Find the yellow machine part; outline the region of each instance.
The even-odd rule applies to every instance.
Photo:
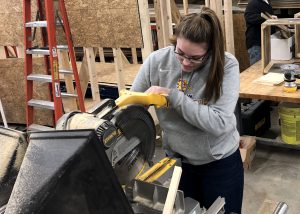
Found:
[[[166,107],[168,106],[168,102],[166,96],[166,95],[157,94],[153,94],[138,92],[133,92],[125,90],[121,90],[123,91],[120,91],[120,96],[115,102],[118,107],[120,107],[132,104],[138,104],[148,106],[153,105],[159,108],[162,107]]]
[[[175,159],[170,158],[166,157],[157,163],[148,170],[143,174],[142,175],[137,177],[136,179],[139,180],[146,182],[151,183],[158,179],[172,167],[176,164],[177,160]]]

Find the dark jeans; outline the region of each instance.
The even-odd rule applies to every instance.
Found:
[[[239,150],[239,148],[235,153],[228,157],[223,159],[199,166],[182,163],[182,174],[179,189],[183,191],[185,197],[190,197],[198,201],[199,201],[201,207],[205,207],[207,209],[211,206],[216,199],[220,196],[225,198],[225,213],[228,214],[232,212],[235,213],[241,213],[243,195],[244,177],[244,173],[243,166]]]
[[[250,65],[252,65],[256,63],[257,61],[261,60],[261,46],[253,46],[247,50],[248,52]]]

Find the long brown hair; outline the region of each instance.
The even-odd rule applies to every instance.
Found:
[[[208,44],[208,51],[210,51],[211,57],[210,71],[208,75],[206,86],[204,94],[206,99],[210,101],[213,97],[215,101],[218,100],[221,95],[222,91],[222,85],[224,74],[224,57],[225,52],[224,47],[224,39],[222,30],[220,22],[215,12],[209,8],[203,6],[200,13],[194,13],[184,16],[176,28],[174,37],[170,39],[172,44],[176,45],[177,41],[177,38],[183,38],[195,43],[203,43],[203,42]]]

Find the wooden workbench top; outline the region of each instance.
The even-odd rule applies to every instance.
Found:
[[[252,82],[263,75],[263,73],[261,69],[261,61],[260,61],[258,62],[247,69],[240,74],[240,98],[245,98],[258,99],[275,101],[280,102],[280,101],[287,102],[300,103],[300,89],[296,92],[292,93],[287,93],[283,91],[283,84],[276,86],[271,86],[263,85],[258,83],[254,83]]]

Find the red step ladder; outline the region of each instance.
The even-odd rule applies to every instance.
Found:
[[[83,112],[85,111],[84,102],[80,85],[79,77],[76,64],[75,57],[69,24],[66,10],[64,0],[58,0],[60,15],[61,13],[61,20],[57,21],[54,9],[54,0],[37,0],[38,16],[40,20],[34,21],[31,20],[31,0],[23,0],[23,13],[25,48],[25,65],[24,69],[26,82],[26,121],[28,130],[45,130],[46,127],[33,123],[34,119],[34,109],[37,108],[51,109],[54,113],[53,117],[54,121],[53,126],[55,126],[56,122],[64,113],[62,100],[62,96],[76,97],[78,109]],[[49,90],[51,99],[50,101],[33,99],[33,81],[48,82],[49,84]],[[77,94],[73,94],[61,93],[59,75],[60,73],[66,75],[74,75]],[[62,49],[69,51],[69,55],[71,62],[72,70],[59,70],[58,53],[57,49]],[[32,74],[33,66],[33,55],[35,54],[44,55],[45,69],[46,70],[45,74]],[[67,44],[66,46],[58,46],[56,39],[56,26],[60,26],[63,27],[66,36]],[[41,27],[42,35],[42,42],[43,47],[32,47],[32,41],[35,36],[35,29]],[[45,15],[43,14],[45,10]]]

